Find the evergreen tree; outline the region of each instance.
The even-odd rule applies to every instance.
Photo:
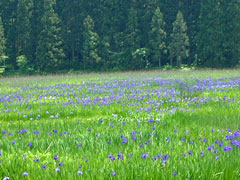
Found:
[[[5,52],[5,43],[4,30],[2,20],[0,15],[0,76],[5,70],[5,66],[4,68],[5,64],[5,60],[6,59]]]
[[[176,58],[177,62],[177,66],[181,67],[182,59],[188,57],[189,55],[189,48],[188,50],[189,44],[189,38],[187,34],[187,28],[186,23],[184,20],[183,15],[179,10],[175,21],[173,24],[173,30],[170,36],[171,40],[169,45],[170,55],[171,60],[170,64],[173,65],[172,59],[175,58]]]
[[[235,52],[239,51],[239,30],[240,32],[239,25],[239,1],[233,0],[226,1],[222,0],[214,0],[210,1],[202,2],[201,11],[199,22],[199,31],[196,39],[197,45],[197,52],[200,63],[204,66],[213,67],[230,67],[235,66],[238,62],[239,55]]]
[[[233,53],[232,61],[235,61],[230,64],[233,66],[240,65],[240,0],[234,2],[231,7],[234,9],[231,11],[233,16],[233,21],[231,21],[233,26],[232,36],[231,36],[233,44],[232,45],[232,55]]]
[[[85,19],[83,25],[84,25],[83,40],[84,38],[83,47],[83,53],[82,51],[83,57],[83,68],[86,69],[86,68],[93,69],[96,63],[99,63],[101,60],[98,50],[99,41],[99,37],[97,33],[95,32],[94,31],[94,22],[92,18],[88,15]]]
[[[16,55],[17,57],[22,55],[26,56],[28,62],[32,60],[31,54],[32,54],[31,36],[31,29],[30,20],[32,16],[32,12],[33,4],[32,0],[18,0],[17,12],[16,27],[16,45],[17,53]]]
[[[129,12],[127,25],[125,26],[127,27],[126,31],[125,48],[126,58],[127,62],[124,63],[131,69],[136,69],[137,67],[137,66],[141,64],[135,60],[138,60],[133,58],[133,54],[136,50],[140,48],[140,37],[139,32],[140,34],[139,25],[137,11],[136,9],[132,8],[131,8]],[[138,68],[142,68],[140,67],[138,67]]]
[[[154,60],[155,62],[158,61],[158,65],[160,69],[161,68],[161,64],[162,56],[163,53],[166,49],[165,38],[166,40],[166,33],[164,30],[165,23],[163,17],[162,13],[161,12],[159,6],[155,11],[155,12],[152,18],[151,25],[151,40],[150,38],[151,47],[153,51],[154,56]]]
[[[41,24],[42,28],[38,38],[38,45],[36,51],[36,60],[37,66],[39,70],[53,71],[53,69],[55,70],[61,67],[61,65],[65,56],[63,49],[63,42],[61,32],[60,20],[58,16],[55,12],[53,8],[54,3],[53,0],[44,0],[43,5],[43,14],[41,18]]]
[[[8,58],[7,64],[6,65],[8,70],[14,70],[14,69],[16,66],[16,17],[17,1],[15,0],[11,1],[7,0],[1,0],[1,6],[0,8],[2,20],[4,23],[4,28],[6,44],[6,48],[5,53],[7,54]]]
[[[4,29],[2,21],[2,19],[0,16],[0,57],[5,56],[5,51],[6,47],[5,46],[5,42]]]
[[[58,13],[62,21],[63,27],[63,31],[64,49],[66,53],[66,61],[64,64],[65,67],[69,68],[78,69],[80,66],[81,58],[82,41],[83,23],[79,20],[84,19],[85,15],[86,17],[84,10],[84,5],[83,1],[77,0],[65,1],[67,0],[58,0],[56,9],[58,10]]]

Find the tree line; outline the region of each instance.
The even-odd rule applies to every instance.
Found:
[[[69,1],[63,0],[0,0],[0,71],[13,72],[17,70],[25,73],[38,72],[54,72],[64,70],[132,70],[148,68],[179,67],[183,65],[220,68],[237,66],[240,62],[240,0],[171,0],[73,0]]]

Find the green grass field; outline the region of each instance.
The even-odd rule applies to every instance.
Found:
[[[64,179],[140,179],[215,179],[236,180],[240,178],[240,70],[206,70],[204,71],[162,71],[115,73],[71,75],[34,76],[0,78],[0,179],[37,179],[41,180]]]

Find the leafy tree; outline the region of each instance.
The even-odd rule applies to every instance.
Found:
[[[133,59],[136,60],[134,61],[139,63],[135,65],[135,69],[148,68],[150,67],[150,62],[149,64],[148,58],[149,50],[146,48],[140,48],[136,49],[136,51],[132,53]]]
[[[43,14],[41,18],[41,22],[42,28],[38,38],[38,45],[36,51],[36,61],[38,69],[41,70],[52,71],[60,68],[65,56],[63,49],[63,42],[61,32],[61,28],[60,24],[61,22],[58,16],[55,12],[53,8],[54,4],[52,0],[44,0],[43,5]]]
[[[84,69],[89,68],[89,69],[93,69],[95,64],[100,62],[101,60],[98,50],[99,41],[99,37],[97,33],[95,32],[94,31],[94,22],[92,18],[88,15],[85,19],[83,24],[84,26],[84,32],[83,34],[84,38],[83,47],[83,65]]]
[[[163,17],[162,13],[161,12],[159,6],[155,11],[153,18],[152,16],[151,27],[151,38],[150,40],[151,46],[153,50],[154,57],[154,61],[158,61],[159,68],[161,68],[161,64],[162,56],[163,53],[166,49],[165,38],[166,40],[166,33],[164,30],[165,23]]]
[[[16,27],[16,46],[17,52],[16,56],[19,56],[24,55],[28,61],[31,61],[32,59],[31,55],[33,50],[32,51],[31,36],[31,29],[30,20],[32,16],[32,12],[33,4],[32,0],[18,0],[17,12]]]
[[[170,64],[173,65],[172,58],[174,58],[174,56],[177,60],[177,64],[180,68],[182,61],[182,59],[188,57],[189,55],[189,48],[188,50],[189,44],[189,38],[187,34],[187,28],[186,23],[184,20],[183,15],[179,10],[175,21],[173,24],[173,30],[170,36],[171,40],[169,45],[170,55],[171,60]]]

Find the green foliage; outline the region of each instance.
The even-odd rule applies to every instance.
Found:
[[[173,66],[168,63],[163,66],[163,70],[172,70],[173,68]]]
[[[178,67],[181,67],[182,61],[182,59],[188,57],[189,55],[189,38],[187,34],[187,26],[185,21],[184,20],[183,15],[179,10],[175,21],[173,24],[173,30],[170,36],[171,38],[170,45],[169,43],[170,58],[176,58]],[[171,65],[173,64],[171,60]]]
[[[28,67],[28,60],[26,56],[22,55],[20,56],[18,56],[17,59],[17,65],[20,71],[24,72],[24,70],[25,72]]]
[[[151,22],[151,29],[152,27],[150,34],[151,32],[151,41],[150,39],[152,50],[153,48],[154,60],[154,61],[158,61],[159,67],[160,68],[161,68],[161,64],[162,56],[163,53],[166,49],[166,44],[165,42],[167,34],[166,33],[164,29],[165,23],[163,18],[163,14],[161,12],[159,6],[155,11],[154,15]]]
[[[55,12],[53,8],[54,4],[52,0],[44,0],[43,7],[43,14],[41,18],[41,22],[42,28],[38,37],[38,45],[36,51],[36,62],[38,70],[53,71],[55,71],[60,68],[65,56],[63,49],[63,41],[61,33],[61,27],[60,25],[61,21],[58,16]]]
[[[133,54],[140,48],[140,39],[139,32],[140,34],[139,25],[138,13],[136,9],[132,7],[129,11],[127,24],[126,25],[127,27],[125,33],[126,33],[124,45],[126,57],[126,61],[127,61],[125,65],[129,68],[132,69],[138,69],[142,67],[140,65],[142,60],[137,60],[139,59],[134,58]]]
[[[232,67],[237,64],[239,59],[239,55],[237,55],[239,51],[240,29],[240,25],[239,20],[240,18],[239,1],[231,0],[227,1],[221,0],[211,0],[213,1],[202,2],[199,26],[199,32],[196,38],[196,43],[197,41],[198,47],[197,52],[200,59],[202,65],[210,67]]]
[[[32,49],[31,38],[31,28],[30,21],[32,17],[33,1],[31,0],[18,0],[17,10],[16,27],[16,42],[17,52],[16,56],[24,55],[27,56],[28,60],[30,60],[31,56]]]
[[[149,49],[145,48],[138,48],[140,49],[135,49],[137,50],[133,52],[132,55],[134,61],[139,63],[137,64],[139,65],[135,65],[136,70],[137,69],[141,69],[142,67],[147,68],[151,67],[150,66],[149,60],[148,59]]]
[[[0,56],[4,56],[5,54],[5,53],[6,45],[5,47],[6,41],[5,43],[4,29],[1,16],[0,17]]]
[[[83,68],[86,69],[92,69],[97,66],[95,65],[101,61],[101,56],[100,58],[98,50],[99,42],[99,37],[97,33],[95,32],[94,31],[94,23],[93,19],[89,16],[87,16],[84,21],[83,26],[84,24],[84,32],[83,52]]]
[[[180,68],[182,63],[202,67],[214,67],[218,68],[229,67],[235,67],[240,60],[240,0],[209,0],[205,1],[185,0],[171,0],[167,1],[163,0],[158,1],[154,0],[138,1],[120,0],[113,1],[105,0],[98,2],[94,0],[82,1],[84,0],[73,0],[69,1],[63,0],[0,0],[0,15],[2,19],[0,23],[0,55],[4,50],[4,55],[8,56],[6,71],[16,71],[18,68],[16,60],[18,56],[25,55],[28,61],[27,66],[32,67],[39,72],[67,71],[71,69],[78,70],[83,69],[87,71],[97,70],[106,71],[111,70],[115,67],[122,70],[137,69],[141,69],[146,68],[146,61],[142,59],[139,60],[132,55],[139,49],[144,48],[148,48],[147,67],[157,68],[163,66],[170,62],[171,65]],[[89,22],[90,27],[82,22],[85,20]],[[89,15],[94,22],[86,18]],[[178,11],[182,12],[176,19]]]

